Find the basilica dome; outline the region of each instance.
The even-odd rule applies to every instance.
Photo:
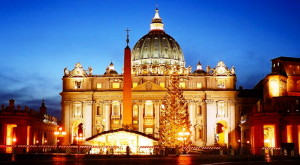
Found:
[[[172,66],[185,67],[184,56],[180,47],[176,40],[169,35],[164,31],[162,20],[159,16],[157,8],[156,12],[151,24],[150,25],[150,32],[142,37],[135,45],[133,49],[131,58],[132,62],[132,66],[137,66],[137,65],[141,66],[146,65],[159,65]]]

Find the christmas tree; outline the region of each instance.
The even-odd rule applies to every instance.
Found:
[[[167,90],[167,94],[162,102],[163,106],[161,111],[160,120],[159,137],[159,141],[161,146],[169,147],[173,147],[177,146],[182,147],[189,147],[191,143],[190,136],[190,126],[189,115],[185,99],[183,95],[183,92],[179,86],[180,79],[176,71],[170,75],[169,84]]]

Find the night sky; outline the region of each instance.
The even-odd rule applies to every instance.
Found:
[[[208,65],[214,68],[219,60],[223,60],[228,67],[235,66],[238,80],[237,87],[252,88],[271,71],[270,60],[279,56],[300,57],[300,0],[168,0],[50,0],[0,0],[0,55],[1,59],[0,72],[0,104],[8,105],[8,100],[12,98],[23,107],[26,105],[33,109],[38,110],[44,98],[49,113],[56,116],[60,115],[60,102],[61,98],[59,94],[62,90],[62,78],[64,68],[73,69],[76,62],[80,62],[85,69],[92,65],[94,74],[103,74],[111,61],[115,64],[116,70],[121,74],[123,65],[123,50],[126,45],[126,28],[130,28],[130,47],[132,48],[137,41],[150,30],[149,25],[157,7],[165,25],[165,31],[179,43],[184,53],[186,64],[191,66],[195,70],[197,62],[201,62],[204,68]]]

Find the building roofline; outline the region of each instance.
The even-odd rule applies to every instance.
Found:
[[[106,134],[118,132],[124,131],[126,132],[135,134],[143,136],[153,140],[158,141],[158,139],[153,137],[154,136],[151,136],[141,132],[127,129],[121,128],[120,129],[105,131],[102,132],[92,136],[86,139],[86,141],[92,140],[93,139],[99,136]]]
[[[292,57],[288,57],[280,56],[282,57],[278,57],[271,60],[272,61],[279,59],[285,61],[296,62],[300,62],[300,58]]]

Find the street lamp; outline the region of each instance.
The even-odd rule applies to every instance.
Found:
[[[186,153],[185,149],[186,145],[186,141],[190,134],[190,132],[186,131],[186,128],[182,128],[184,129],[180,132],[178,132],[179,137],[176,139],[183,141],[183,153],[185,154]]]
[[[80,152],[79,147],[81,143],[82,145],[82,143],[85,139],[82,134],[81,132],[76,138],[77,143],[78,147],[77,153],[79,154]]]
[[[57,132],[56,130],[54,133],[54,134],[57,138],[57,151],[58,153],[59,144],[60,140],[58,139],[64,137],[66,134],[66,132],[62,130],[62,127],[59,127]]]
[[[16,151],[16,147],[15,149],[17,139],[15,137],[12,139],[13,149],[13,153],[17,152]]]

